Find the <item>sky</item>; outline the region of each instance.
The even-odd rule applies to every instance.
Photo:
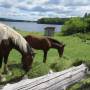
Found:
[[[24,20],[35,20],[39,19],[43,17],[49,17],[51,18],[58,17],[62,18],[69,17],[81,16],[80,17],[84,16],[85,13],[87,13],[85,12],[90,13],[90,0],[0,0],[0,17],[5,18],[15,19]]]

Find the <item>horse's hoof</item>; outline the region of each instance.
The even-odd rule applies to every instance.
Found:
[[[22,79],[28,79],[28,75],[24,75]]]
[[[12,75],[12,72],[8,71],[10,72],[6,73],[10,76]]]
[[[2,79],[1,77],[1,82],[5,82],[6,80],[6,78],[4,76]]]
[[[8,71],[4,72],[2,72],[3,75],[7,75],[11,76],[12,74],[12,72]]]
[[[3,76],[0,76],[0,82],[5,82],[6,80],[7,79]]]
[[[50,69],[48,73],[49,74],[55,73],[53,71],[53,70]]]

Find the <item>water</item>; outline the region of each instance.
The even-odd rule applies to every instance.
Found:
[[[55,31],[58,32],[60,32],[61,28],[62,25],[57,25],[43,24],[38,24],[35,22],[14,22],[2,21],[2,23],[6,24],[12,27],[14,27],[21,30],[25,31],[36,32],[43,32],[45,27],[55,27]]]

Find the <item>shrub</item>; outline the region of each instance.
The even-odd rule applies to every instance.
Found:
[[[80,18],[78,17],[76,18],[72,18],[68,21],[66,21],[64,25],[62,27],[62,33],[65,35],[69,35],[77,33],[82,33],[86,32],[87,28],[87,22],[86,22]]]

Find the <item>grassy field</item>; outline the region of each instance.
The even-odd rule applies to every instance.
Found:
[[[56,39],[59,41],[64,43],[65,45],[66,43],[64,54],[62,58],[59,58],[59,56],[57,50],[53,49],[52,49],[48,52],[47,63],[45,64],[43,64],[43,52],[39,50],[38,50],[36,55],[33,63],[33,67],[31,71],[29,72],[28,73],[29,77],[32,78],[47,74],[50,68],[54,70],[55,71],[59,71],[69,68],[75,64],[76,62],[77,66],[81,61],[85,62],[88,66],[90,69],[90,43],[84,42],[83,41],[81,38],[76,35],[70,36],[63,36],[58,33],[56,33],[54,37]],[[23,74],[23,70],[20,68],[21,64],[20,66],[21,58],[20,60],[21,56],[20,53],[15,50],[12,50],[9,56],[8,65],[10,69],[13,73],[13,75],[11,76],[7,76],[7,80],[9,80],[22,75]],[[75,85],[70,87],[69,90],[90,90],[90,76],[88,75],[85,80],[81,81],[80,83],[76,84]],[[37,33],[29,32],[25,32],[17,31],[20,33],[24,36],[30,34],[37,35],[39,36],[44,34],[42,33],[35,32]],[[87,86],[89,87],[82,89],[81,89],[80,85],[81,85],[82,82],[82,85]]]

